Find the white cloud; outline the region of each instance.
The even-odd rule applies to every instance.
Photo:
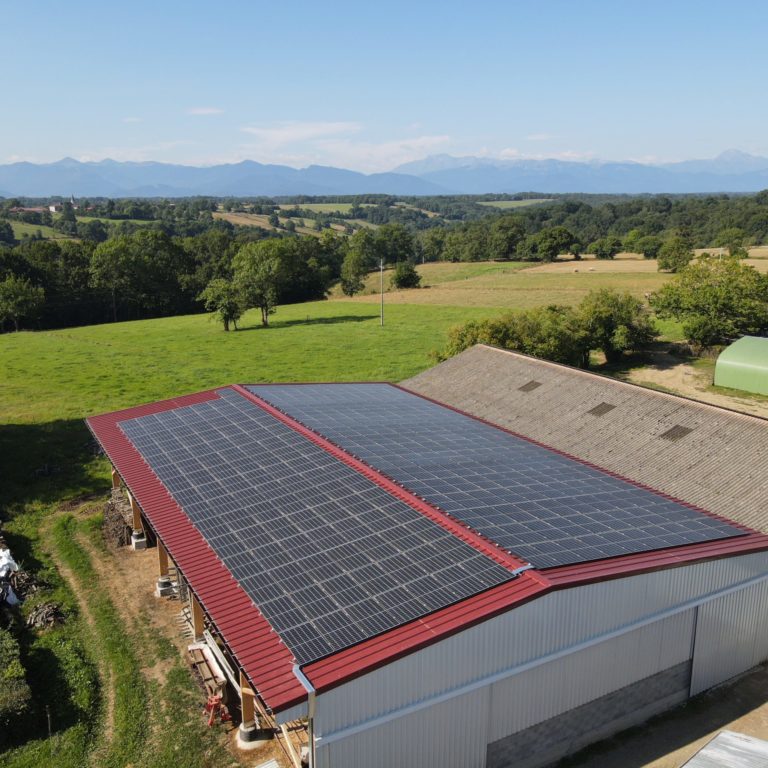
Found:
[[[128,116],[122,118],[121,122],[127,124],[139,123],[143,121],[142,118],[133,116]]]
[[[358,122],[330,121],[312,121],[308,122],[288,121],[269,126],[244,126],[240,130],[255,137],[261,143],[267,147],[278,147],[304,141],[309,141],[325,137],[355,133],[361,130],[361,126]]]
[[[355,141],[344,139],[326,140],[317,142],[318,148],[322,150],[330,163],[343,167],[358,169],[370,172],[388,171],[401,164],[420,159],[446,146],[450,140],[446,134],[437,136],[420,136],[382,142]]]
[[[217,115],[222,114],[225,110],[215,107],[194,107],[186,110],[186,115],[197,116],[206,116]]]

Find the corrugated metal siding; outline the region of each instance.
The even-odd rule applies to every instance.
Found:
[[[362,731],[349,738],[317,748],[317,768],[406,768],[411,766],[449,768],[484,768],[486,759],[489,688],[484,688],[405,717],[400,718],[377,728]]]
[[[683,612],[549,663],[492,684],[489,729],[489,743],[548,719],[637,681],[690,659],[694,626],[695,608]]]
[[[765,573],[768,569],[768,552],[713,561],[555,592],[485,622],[319,695],[316,722],[316,733],[328,735],[381,716],[561,650],[682,604]]]
[[[768,532],[768,477],[764,458],[768,451],[768,421],[753,417],[518,354],[478,345],[403,383],[406,388],[445,403],[701,507],[764,532]],[[695,429],[689,436],[677,441],[660,439],[661,433],[678,424]],[[588,411],[604,401],[617,407],[599,418]],[[530,392],[521,392],[518,388],[534,378],[543,385]]]
[[[691,689],[692,696],[736,675],[768,658],[768,584],[761,583],[712,601],[698,608],[698,616]]]

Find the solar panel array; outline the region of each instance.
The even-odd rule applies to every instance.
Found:
[[[122,430],[301,663],[312,661],[511,579],[510,571],[459,539],[232,390],[220,390],[221,399],[120,422]]]
[[[257,385],[248,389],[444,511],[457,518],[507,550],[541,568],[564,565],[742,535],[742,530],[667,498],[390,385],[382,384],[324,384],[316,385]]]

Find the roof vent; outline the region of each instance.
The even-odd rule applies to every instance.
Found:
[[[694,430],[691,428],[680,425],[675,425],[660,435],[661,438],[672,441],[676,441],[686,436]]]
[[[601,402],[587,412],[597,417],[603,416],[613,410],[616,406],[612,404],[605,402]]]
[[[530,392],[543,385],[539,381],[532,380],[519,387],[518,390],[524,392]]]

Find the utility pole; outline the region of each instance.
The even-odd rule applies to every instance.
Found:
[[[380,260],[380,292],[381,296],[380,315],[380,324],[382,328],[384,325],[384,261],[383,256]]]

